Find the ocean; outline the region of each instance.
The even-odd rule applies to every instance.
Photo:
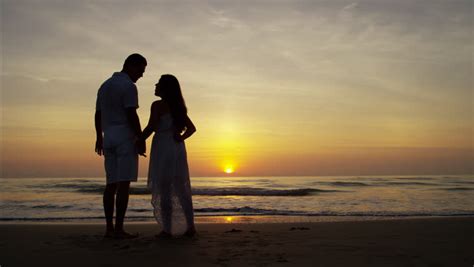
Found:
[[[217,222],[234,220],[236,222],[257,222],[263,220],[269,222],[334,220],[387,218],[441,216],[474,216],[474,175],[453,175],[429,176],[385,176],[277,177],[192,177],[191,180],[196,221]],[[0,222],[94,222],[103,221],[102,196],[105,178],[4,178],[0,180]],[[127,215],[127,221],[140,222],[154,222],[150,201],[151,197],[146,187],[146,178],[139,178],[139,181],[131,184],[131,193]]]

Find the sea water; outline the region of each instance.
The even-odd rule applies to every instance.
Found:
[[[389,176],[273,177],[191,177],[193,200],[196,219],[216,216],[226,218],[261,218],[271,221],[276,217],[280,221],[297,217],[304,221],[325,218],[359,218],[363,219],[393,217],[448,216],[474,216],[474,175],[448,175],[436,176]],[[102,195],[105,178],[1,178],[0,183],[0,222],[83,222],[103,221]],[[127,220],[132,221],[154,221],[150,201],[151,197],[146,185],[146,178],[139,178],[138,182],[132,183]]]

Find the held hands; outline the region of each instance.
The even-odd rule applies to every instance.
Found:
[[[144,157],[146,157],[146,143],[144,139],[140,138],[138,138],[135,143],[137,150],[138,154]]]
[[[142,156],[146,157],[146,141],[140,138],[135,141],[135,143],[138,154]],[[95,147],[95,151],[99,156],[103,155],[103,139],[101,138],[97,138],[96,141]]]

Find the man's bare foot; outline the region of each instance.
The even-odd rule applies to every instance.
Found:
[[[117,231],[116,230],[115,235],[114,237],[118,239],[131,239],[136,238],[138,237],[138,233],[132,234],[126,232],[122,230],[123,231]]]
[[[104,238],[113,238],[115,237],[115,233],[114,230],[107,230],[104,235]]]
[[[164,231],[162,231],[157,235],[154,236],[157,238],[170,238],[173,236],[169,233]]]

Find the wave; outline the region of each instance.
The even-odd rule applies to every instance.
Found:
[[[68,209],[75,208],[75,206],[71,205],[63,205],[45,204],[41,204],[43,205],[39,205],[31,206],[31,208],[40,209]]]
[[[474,181],[451,181],[448,183],[455,184],[467,184],[471,185],[469,184],[474,184]]]
[[[42,210],[40,209],[53,210],[61,210],[74,209],[78,210],[77,206],[71,205],[65,205],[45,204],[37,204],[37,205],[17,203],[13,202],[9,202],[11,203],[4,203],[0,204],[0,208],[3,210],[4,209],[23,210],[28,209],[37,209]],[[87,210],[86,209],[82,208],[81,208],[78,209]]]
[[[349,187],[366,186],[371,186],[371,184],[360,182],[352,182],[342,181],[339,181],[335,182],[316,182],[316,184],[322,184],[334,186]]]
[[[207,208],[195,209],[195,217],[224,216],[283,216],[332,217],[422,217],[445,216],[474,216],[474,211],[461,211],[457,212],[453,211],[439,212],[397,212],[385,211],[363,212],[335,212],[329,211],[315,212],[293,211],[284,210],[262,209],[245,206],[246,207],[226,208]],[[13,222],[17,221],[32,222],[45,222],[52,221],[63,222],[74,221],[97,220],[103,220],[104,216],[77,216],[63,217],[59,216],[57,217],[0,217],[0,222]],[[127,221],[150,221],[155,220],[153,216],[136,215],[128,213],[127,216]],[[147,209],[142,211],[152,211]]]
[[[7,222],[24,221],[41,222],[55,221],[64,222],[71,221],[98,220],[103,220],[106,218],[102,216],[90,216],[76,217],[72,216],[70,217],[30,217],[32,218],[26,217],[8,217],[0,218],[0,222]],[[147,220],[153,218],[153,216],[128,216],[127,214],[127,220]]]
[[[388,182],[380,183],[381,185],[396,186],[413,185],[431,186],[432,186],[441,185],[436,183],[422,182],[414,182],[416,181],[410,182],[400,182],[394,181],[396,182]]]
[[[337,190],[327,190],[311,188],[287,189],[268,189],[245,187],[233,187],[229,188],[192,188],[192,195],[211,196],[305,196],[310,195],[318,193],[341,192]]]
[[[130,208],[130,207],[126,210],[129,212],[135,212],[139,213],[146,212],[152,212],[152,208],[151,207],[147,209],[145,208]]]
[[[359,212],[354,212],[346,211],[348,212],[332,211],[311,212],[288,210],[263,209],[246,206],[242,207],[228,208],[208,208],[194,209],[197,215],[206,216],[219,215],[223,216],[238,215],[270,215],[293,216],[385,216],[389,217],[408,216],[474,216],[474,211],[464,211],[422,212],[415,211],[411,212],[375,211]]]
[[[319,182],[319,181],[312,183],[315,185],[325,185],[339,187],[357,187],[380,186],[409,186],[413,185],[422,186],[432,186],[441,185],[436,183],[428,182],[423,182],[411,180],[405,181],[383,181],[379,180],[381,181],[370,181],[369,183],[365,182],[355,182],[347,181],[325,182]],[[409,179],[407,178],[402,178],[405,179]]]
[[[396,177],[392,179],[403,180],[435,180],[435,178],[433,177]]]
[[[199,187],[195,187],[191,189],[194,196],[306,196],[314,194],[320,193],[343,192],[338,190],[328,190],[312,188],[283,189],[269,189],[249,187],[233,187],[215,188]],[[103,193],[103,186],[87,186],[85,187],[79,187],[76,191],[83,193]],[[132,187],[130,190],[130,194],[135,195],[146,195],[151,194],[150,190],[145,187]]]
[[[66,191],[95,192],[103,192],[105,188],[106,187],[102,184],[92,183],[71,183],[67,182],[69,183],[46,184],[35,185],[31,185],[28,187],[35,189],[45,189],[49,190],[60,189],[65,189]]]
[[[264,209],[254,208],[247,206],[244,207],[226,208],[203,208],[195,209],[193,210],[197,213],[221,213],[230,214],[249,215],[253,215],[257,214],[264,215],[300,215],[304,214],[306,215],[308,213],[296,211],[289,211],[269,209]]]
[[[474,188],[468,187],[451,187],[449,188],[442,188],[442,190],[451,191],[474,191]]]

